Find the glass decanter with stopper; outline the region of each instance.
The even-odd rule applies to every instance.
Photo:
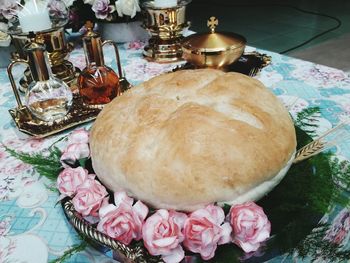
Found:
[[[79,92],[85,103],[94,105],[110,103],[115,97],[120,95],[122,91],[120,84],[120,76],[122,76],[118,50],[116,44],[111,41],[106,41],[102,43],[100,35],[93,31],[93,23],[87,22],[85,26],[88,30],[83,39],[83,44],[87,66],[82,71],[78,78]],[[119,77],[111,68],[105,65],[102,48],[106,44],[111,44],[114,46],[118,67]]]
[[[34,117],[43,121],[48,122],[61,119],[66,116],[72,104],[73,97],[72,92],[67,84],[58,78],[54,77],[48,64],[48,58],[43,41],[44,40],[32,33],[30,36],[30,42],[23,47],[28,60],[19,59],[15,60],[9,65],[7,70],[18,105],[22,108],[23,106],[19,96],[15,82],[12,73],[12,67],[18,63],[24,63],[29,65],[30,72],[33,80],[28,87],[25,94],[25,105]]]

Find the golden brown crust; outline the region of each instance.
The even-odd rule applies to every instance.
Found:
[[[136,87],[108,104],[99,115],[92,129],[90,142],[93,167],[100,180],[111,190],[126,190],[133,196],[158,208],[171,208],[179,210],[193,210],[213,202],[232,200],[260,184],[273,178],[286,164],[295,150],[296,141],[293,123],[287,111],[277,98],[258,81],[239,73],[226,73],[210,69],[182,71],[159,76]]]

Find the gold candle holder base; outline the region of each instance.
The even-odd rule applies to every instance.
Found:
[[[144,2],[143,6],[146,11],[146,17],[144,23],[144,27],[151,33],[151,37],[144,50],[143,54],[147,60],[162,63],[172,62],[182,60],[182,47],[181,43],[183,38],[182,32],[190,26],[190,23],[186,21],[185,15],[186,7],[192,0],[179,0],[177,6],[166,8],[155,7],[153,1]]]
[[[182,60],[182,56],[181,39],[183,38],[178,38],[176,42],[174,40],[168,41],[160,41],[154,40],[149,42],[149,43],[144,49],[143,55],[144,55],[146,59],[150,61],[154,61],[160,63],[175,62],[181,60]]]

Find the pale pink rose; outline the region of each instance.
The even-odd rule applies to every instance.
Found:
[[[72,133],[69,134],[68,138],[68,142],[69,146],[70,144],[79,143],[83,143],[87,144],[89,141],[89,132],[83,128],[82,128],[74,130]]]
[[[104,186],[103,186],[97,181],[93,179],[89,178],[83,182],[83,184],[77,187],[76,194],[72,200],[75,210],[84,216],[98,216],[98,211],[102,205],[107,204],[108,200],[107,196],[108,194]]]
[[[134,199],[127,197],[126,192],[119,192],[114,194],[115,200],[115,205],[110,204],[101,208],[99,212],[100,221],[97,227],[98,230],[119,241],[128,246],[133,239],[138,240],[142,239],[142,226],[146,217],[148,213],[148,208],[141,201],[137,201],[133,206]]]
[[[261,207],[252,202],[249,202],[231,207],[228,217],[233,230],[233,242],[240,247],[247,253],[249,252],[256,251],[259,247],[261,242],[262,242],[269,238],[271,230],[271,225],[266,215]]]
[[[101,19],[101,20],[106,19],[109,15],[115,11],[115,7],[111,5],[109,0],[95,0],[92,6],[92,9],[95,13],[96,18]]]
[[[63,167],[70,167],[66,164],[70,164],[73,165],[76,161],[80,159],[87,158],[90,156],[90,152],[89,145],[85,143],[74,143],[69,145],[68,146],[65,150],[64,150],[60,159],[61,163],[62,163]]]
[[[147,219],[142,228],[143,240],[145,246],[151,255],[161,255],[163,260],[167,263],[176,263],[181,261],[184,257],[184,251],[180,243],[184,240],[183,229],[184,223],[187,217],[186,214],[173,211],[168,211],[164,209],[160,209],[155,213]]]
[[[222,208],[214,205],[210,205],[205,208],[197,210],[190,214],[190,215],[185,222],[184,229],[184,233],[185,237],[184,242],[184,246],[190,251],[201,254],[201,256],[204,260],[208,260],[214,257],[216,248],[218,244],[223,244],[231,242],[231,233],[232,229],[229,223],[224,223],[225,216]]]
[[[65,168],[59,175],[57,179],[57,187],[61,194],[71,197],[76,193],[77,187],[81,185],[83,182],[89,178],[93,179],[93,176],[92,178],[88,176],[88,172],[87,170],[82,168],[83,167],[72,168],[68,167],[70,168]]]
[[[19,5],[18,5],[16,0],[1,0],[0,5],[0,17],[1,15],[6,19],[12,19],[16,14],[19,10]]]

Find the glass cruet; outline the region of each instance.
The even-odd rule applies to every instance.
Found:
[[[78,78],[79,92],[85,103],[95,105],[108,103],[121,94],[120,81],[120,76],[122,76],[118,50],[116,44],[111,41],[106,41],[102,43],[100,35],[93,31],[93,24],[89,22],[86,24],[87,32],[83,38],[83,44],[86,61],[87,66],[82,71]],[[105,65],[102,48],[106,44],[112,44],[114,47],[118,66],[119,76],[109,67]]]
[[[14,60],[8,67],[7,71],[11,82],[12,87],[16,97],[17,103],[21,109],[23,107],[12,73],[12,69],[15,64],[20,63],[28,64],[33,80],[33,82],[29,85],[25,95],[25,105],[35,118],[48,122],[58,120],[66,116],[72,104],[73,96],[71,91],[67,84],[60,80],[54,77],[48,64],[48,58],[45,49],[45,45],[40,42],[40,37],[36,37],[33,33],[31,37],[31,41],[24,46],[24,49],[27,56],[27,60],[19,59]]]

